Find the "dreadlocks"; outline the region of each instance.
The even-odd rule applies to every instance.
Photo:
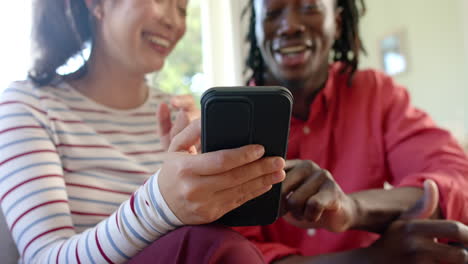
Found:
[[[349,73],[349,83],[351,83],[352,77],[358,68],[360,53],[365,51],[359,33],[359,22],[360,16],[364,14],[366,8],[364,0],[337,0],[337,7],[342,9],[342,30],[340,38],[336,40],[332,48],[333,52],[333,61],[338,62],[338,61],[343,62],[345,66],[342,73]],[[263,75],[265,68],[265,64],[259,49],[255,33],[255,25],[256,17],[254,7],[254,0],[250,0],[248,5],[244,11],[244,15],[250,12],[249,30],[245,40],[250,44],[250,48],[246,62],[247,70],[252,70],[252,74],[248,80],[254,80],[257,85],[264,85]]]

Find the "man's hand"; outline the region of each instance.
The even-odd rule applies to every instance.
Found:
[[[370,256],[376,263],[445,263],[463,264],[468,263],[468,252],[461,247],[451,246],[444,243],[439,243],[440,240],[446,240],[468,245],[468,227],[461,223],[455,221],[441,220],[433,220],[429,219],[435,212],[438,206],[439,200],[439,195],[437,185],[431,180],[427,180],[424,184],[424,193],[422,198],[411,208],[406,212],[402,214],[400,218],[391,225],[378,241],[373,244],[370,248],[372,253]]]
[[[349,196],[344,193],[328,171],[322,169],[317,165],[311,161],[291,160],[286,163],[287,176],[282,186],[282,193],[283,197],[282,212],[285,220],[294,225],[301,228],[324,228],[334,232],[342,232],[348,230],[352,225],[357,213],[357,206],[354,200]]]

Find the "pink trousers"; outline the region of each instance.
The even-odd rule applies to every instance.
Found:
[[[129,261],[130,264],[141,263],[185,264],[217,263],[230,264],[252,264],[265,263],[259,250],[250,242],[245,238],[236,232],[226,227],[215,225],[204,225],[202,226],[193,226],[183,227],[173,231],[157,240]]]

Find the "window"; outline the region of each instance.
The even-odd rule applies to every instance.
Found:
[[[3,37],[0,43],[0,56],[1,60],[0,65],[0,92],[7,88],[10,83],[16,80],[26,79],[28,69],[31,62],[30,55],[30,35],[31,13],[31,1],[19,0],[21,1],[0,1],[0,31]]]
[[[187,21],[186,20],[187,28],[185,35],[165,62],[165,64],[161,72],[150,74],[149,78],[151,85],[169,93],[180,94],[193,93],[197,98],[205,89],[204,75],[202,72],[202,43],[201,20],[201,11],[200,0],[191,0],[189,3]]]
[[[200,0],[190,0],[187,21],[187,33],[167,60],[163,69],[160,73],[150,74],[149,79],[152,85],[160,88],[165,91],[178,94],[192,92],[196,94],[202,94],[204,87],[203,83],[202,64],[201,21]],[[0,43],[0,58],[2,58],[0,65],[0,92],[4,90],[12,81],[25,79],[31,63],[30,47],[31,41],[30,37],[31,17],[31,1],[19,0],[21,1],[5,1],[0,4],[0,10],[2,10],[0,17],[0,28],[3,36],[9,36]],[[59,69],[59,73],[68,73],[75,70],[82,65],[81,55],[68,61],[68,65]],[[89,49],[84,52],[86,58],[89,54]]]

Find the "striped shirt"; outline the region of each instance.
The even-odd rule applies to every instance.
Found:
[[[168,100],[169,96],[155,90],[151,91],[146,102],[138,108],[130,110],[116,110],[101,105],[84,96],[63,82],[53,86],[38,88],[26,81],[14,83],[0,95],[0,204],[21,257],[19,262],[32,263],[121,263],[128,260],[159,237],[182,224],[168,207],[159,191],[157,177],[163,153],[157,133],[156,111],[159,104]]]

